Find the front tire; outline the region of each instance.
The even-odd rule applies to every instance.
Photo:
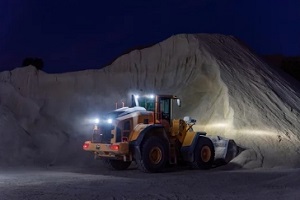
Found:
[[[203,137],[202,136],[199,140],[194,152],[194,162],[192,163],[192,167],[195,169],[210,169],[212,166],[214,161],[215,153],[214,147],[212,142],[210,139]]]
[[[103,161],[104,165],[110,169],[117,170],[124,170],[128,169],[128,168],[131,164],[131,162],[125,162],[121,160],[104,159],[103,159]]]
[[[145,140],[145,142],[141,148],[141,154],[142,152],[141,159],[136,161],[139,169],[144,172],[153,173],[161,171],[165,168],[167,161],[167,147],[165,142],[159,138],[157,137],[151,137]]]

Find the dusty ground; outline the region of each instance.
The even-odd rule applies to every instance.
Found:
[[[145,200],[152,199],[214,199],[252,199],[300,199],[300,169],[247,170],[225,171],[217,168],[207,171],[190,170],[185,168],[178,168],[166,173],[154,174],[146,174],[139,171],[133,166],[131,169],[124,171],[111,171],[101,166],[97,168],[79,168],[62,167],[40,168],[29,168],[25,169],[17,168],[11,168],[1,169],[0,176],[0,200],[54,200],[98,199],[110,199],[114,200],[137,199],[141,199]]]

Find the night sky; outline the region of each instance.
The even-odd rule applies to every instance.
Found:
[[[109,63],[123,53],[135,47],[151,45],[161,41],[175,34],[184,33],[218,33],[235,36],[243,41],[258,54],[271,54],[300,55],[300,0],[126,0],[110,0],[106,1],[100,0],[0,0],[0,71],[9,70],[21,66],[22,60],[26,57],[39,57],[43,59],[45,64],[44,71],[51,73],[81,70],[86,69],[99,68]]]

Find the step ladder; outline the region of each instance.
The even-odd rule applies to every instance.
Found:
[[[171,143],[169,146],[169,163],[172,164],[177,164],[177,156],[176,149],[175,145]]]

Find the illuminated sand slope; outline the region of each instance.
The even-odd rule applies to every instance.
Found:
[[[230,36],[201,34],[197,35],[188,35],[184,34],[174,36],[164,41],[146,49],[133,51],[116,59],[111,65],[99,70],[88,70],[70,73],[58,74],[47,74],[32,67],[22,68],[0,73],[0,164],[36,163],[61,164],[80,163],[77,161],[92,159],[80,149],[82,142],[90,137],[91,126],[89,119],[114,108],[124,102],[128,106],[129,96],[131,92],[165,93],[178,95],[182,100],[181,112],[177,112],[177,116],[182,117],[188,115],[198,120],[195,130],[203,130],[212,135],[217,134],[233,139],[245,150],[232,161],[233,166],[241,166],[245,168],[270,167],[291,167],[300,166],[299,146],[300,142],[299,109],[300,95],[296,85],[292,84],[263,62],[234,38]]]

